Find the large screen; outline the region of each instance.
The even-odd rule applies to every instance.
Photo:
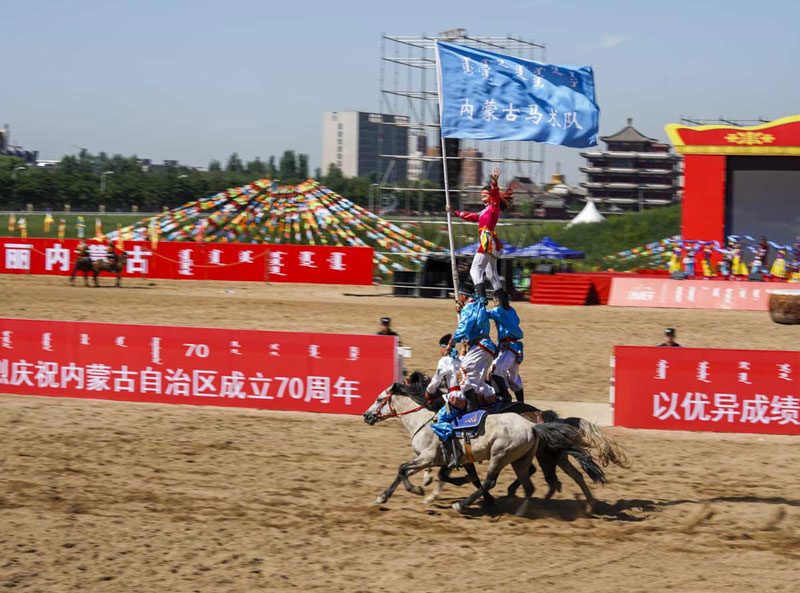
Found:
[[[800,236],[800,157],[759,156],[755,157],[731,157],[727,158],[726,235],[750,235],[757,239],[762,235],[781,245],[793,245],[796,236]]]

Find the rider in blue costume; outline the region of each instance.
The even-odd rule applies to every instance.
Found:
[[[467,353],[463,356],[461,367],[463,379],[461,386],[469,407],[488,407],[495,402],[495,391],[485,381],[486,372],[498,350],[490,338],[490,323],[484,300],[473,295],[474,285],[468,281],[460,288],[458,299],[459,323],[452,339],[452,343],[467,342]]]
[[[509,399],[507,388],[509,387],[514,391],[517,401],[524,402],[523,386],[519,373],[519,366],[523,359],[523,332],[520,327],[520,319],[514,308],[509,304],[505,306],[496,306],[488,311],[488,315],[495,323],[498,334],[499,353],[493,364],[492,371],[492,378],[498,397]],[[495,298],[496,304],[499,299]]]
[[[461,361],[460,371],[455,376],[461,376],[460,386],[462,397],[466,404],[466,411],[474,410],[480,405],[487,406],[494,403],[494,392],[490,386],[485,383],[485,374],[497,350],[489,335],[490,325],[484,300],[473,295],[474,287],[471,281],[465,281],[459,289],[457,309],[459,313],[459,325],[447,345],[448,350],[455,344],[466,342],[467,351]],[[430,426],[442,441],[448,467],[455,467],[461,455],[458,439],[453,437],[453,430],[449,422],[463,412],[447,404],[437,415],[436,422]]]

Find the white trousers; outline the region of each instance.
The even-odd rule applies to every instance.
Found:
[[[462,359],[461,366],[461,370],[464,376],[461,383],[462,389],[472,388],[476,394],[489,397],[494,395],[493,389],[486,383],[485,378],[488,369],[492,362],[492,356],[479,346],[473,346]]]
[[[483,282],[484,273],[489,280],[494,290],[499,290],[502,286],[500,278],[497,271],[497,259],[488,253],[481,253],[479,252],[475,254],[470,270],[470,275],[473,282],[476,285]]]
[[[520,364],[517,361],[515,353],[510,348],[502,351],[498,357],[494,361],[494,374],[499,375],[505,379],[508,385],[512,390],[516,391],[522,388],[522,383],[519,371]]]

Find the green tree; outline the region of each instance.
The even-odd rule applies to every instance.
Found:
[[[241,159],[235,151],[229,158],[226,165],[226,171],[236,173],[244,171],[244,166]]]
[[[256,177],[262,177],[266,174],[267,170],[267,165],[259,158],[261,157],[256,157],[254,160],[247,163],[246,168],[247,173],[252,175]]]
[[[327,173],[323,179],[323,183],[335,191],[334,185],[341,187],[344,181],[344,176],[341,169],[334,163],[330,163],[328,167]]]
[[[308,154],[299,154],[297,167],[298,167],[297,177],[303,180],[308,179],[309,175],[308,162]]]
[[[281,181],[285,183],[298,177],[298,171],[295,153],[293,150],[285,150],[280,160],[280,168],[279,172],[281,179]]]
[[[210,162],[208,166],[208,171],[221,171],[221,162],[215,159],[211,161]]]
[[[278,173],[278,169],[277,169],[274,156],[270,156],[268,162],[267,169],[267,173],[271,178],[277,177]]]
[[[322,179],[322,173],[321,168],[317,167],[315,170],[314,179],[318,181],[321,181]]]

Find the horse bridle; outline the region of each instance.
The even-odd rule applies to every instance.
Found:
[[[403,412],[397,412],[393,407],[391,401],[394,394],[389,388],[383,392],[387,394],[383,401],[379,404],[373,415],[376,422],[389,418],[403,416],[424,409],[428,408],[424,405],[420,405],[410,410]],[[388,406],[389,414],[381,414],[381,411],[386,403]]]

